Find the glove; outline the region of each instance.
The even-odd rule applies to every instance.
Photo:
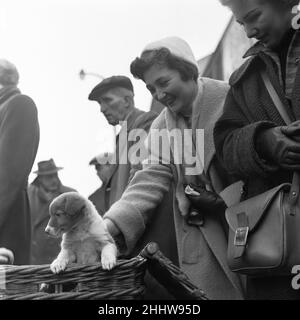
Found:
[[[292,135],[295,131],[296,127],[287,126],[285,127],[276,127],[262,131],[258,136],[256,140],[256,145],[257,151],[263,159],[275,163],[284,169],[293,171],[300,170],[300,143],[292,139],[283,132],[285,132]]]
[[[206,213],[210,213],[222,212],[226,209],[226,205],[222,198],[216,193],[211,191],[206,190],[204,186],[197,186],[193,184],[189,184],[185,189],[185,193],[194,208],[199,209],[201,212]]]
[[[300,142],[300,120],[299,120],[297,121],[296,121],[287,126],[282,127],[281,130],[283,134],[284,134],[291,139],[297,142]]]

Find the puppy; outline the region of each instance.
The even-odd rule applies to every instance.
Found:
[[[62,236],[61,250],[57,257],[50,266],[53,273],[58,273],[64,270],[71,263],[85,264],[94,263],[100,261],[100,254],[101,258],[102,269],[111,270],[116,264],[117,248],[113,239],[107,230],[103,220],[92,203],[77,192],[67,192],[55,198],[51,203],[49,209],[50,215],[50,219],[46,228],[45,232],[51,236],[58,237]]]

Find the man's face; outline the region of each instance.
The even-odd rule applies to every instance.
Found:
[[[275,2],[278,1],[267,0],[235,0],[229,5],[238,23],[244,27],[246,33],[249,38],[254,38],[262,42],[266,46],[270,48],[276,48],[286,33],[291,27],[292,17],[293,17],[291,9]]]
[[[103,184],[107,182],[109,177],[110,177],[110,173],[112,169],[113,164],[98,164],[97,166],[96,164],[96,169],[98,177],[99,177]]]
[[[120,123],[118,122],[124,120],[126,111],[126,99],[124,98],[112,91],[108,91],[104,93],[97,100],[100,105],[100,111],[103,113],[110,125],[116,125]]]
[[[173,112],[185,116],[190,116],[192,112],[192,104],[195,97],[193,93],[195,89],[196,83],[194,80],[183,81],[180,74],[177,70],[169,69],[168,67],[155,64],[145,71],[143,78],[147,88],[150,92],[154,99],[155,99],[164,105],[168,108]]]
[[[43,188],[48,191],[55,191],[58,189],[59,185],[59,181],[57,173],[52,173],[54,174],[40,175],[39,177],[39,181]]]

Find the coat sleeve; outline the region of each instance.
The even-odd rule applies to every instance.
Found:
[[[278,170],[278,167],[263,160],[256,151],[255,144],[256,137],[261,130],[267,129],[276,126],[275,123],[268,121],[260,121],[251,123],[238,104],[234,96],[232,87],[226,98],[223,115],[222,115],[217,122],[214,129],[214,140],[217,156],[229,174],[230,174],[242,179],[255,175],[266,177]]]
[[[26,189],[28,176],[32,168],[36,155],[39,138],[39,128],[36,107],[34,103],[29,97],[23,95],[19,95],[12,99],[4,112],[0,128],[0,229],[4,224],[7,217],[16,200],[17,195],[22,189]]]
[[[145,230],[147,222],[149,221],[154,213],[153,209],[157,207],[161,202],[165,193],[169,190],[172,177],[172,170],[167,166],[158,164],[156,165],[152,165],[137,172],[123,194],[120,200],[114,203],[104,216],[104,219],[110,219],[119,229],[124,237],[126,245],[127,253],[129,253],[134,247],[136,243],[143,234]]]

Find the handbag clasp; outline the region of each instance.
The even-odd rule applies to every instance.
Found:
[[[237,246],[245,246],[247,242],[248,233],[249,231],[249,227],[240,227],[236,229],[234,239],[234,245]]]

